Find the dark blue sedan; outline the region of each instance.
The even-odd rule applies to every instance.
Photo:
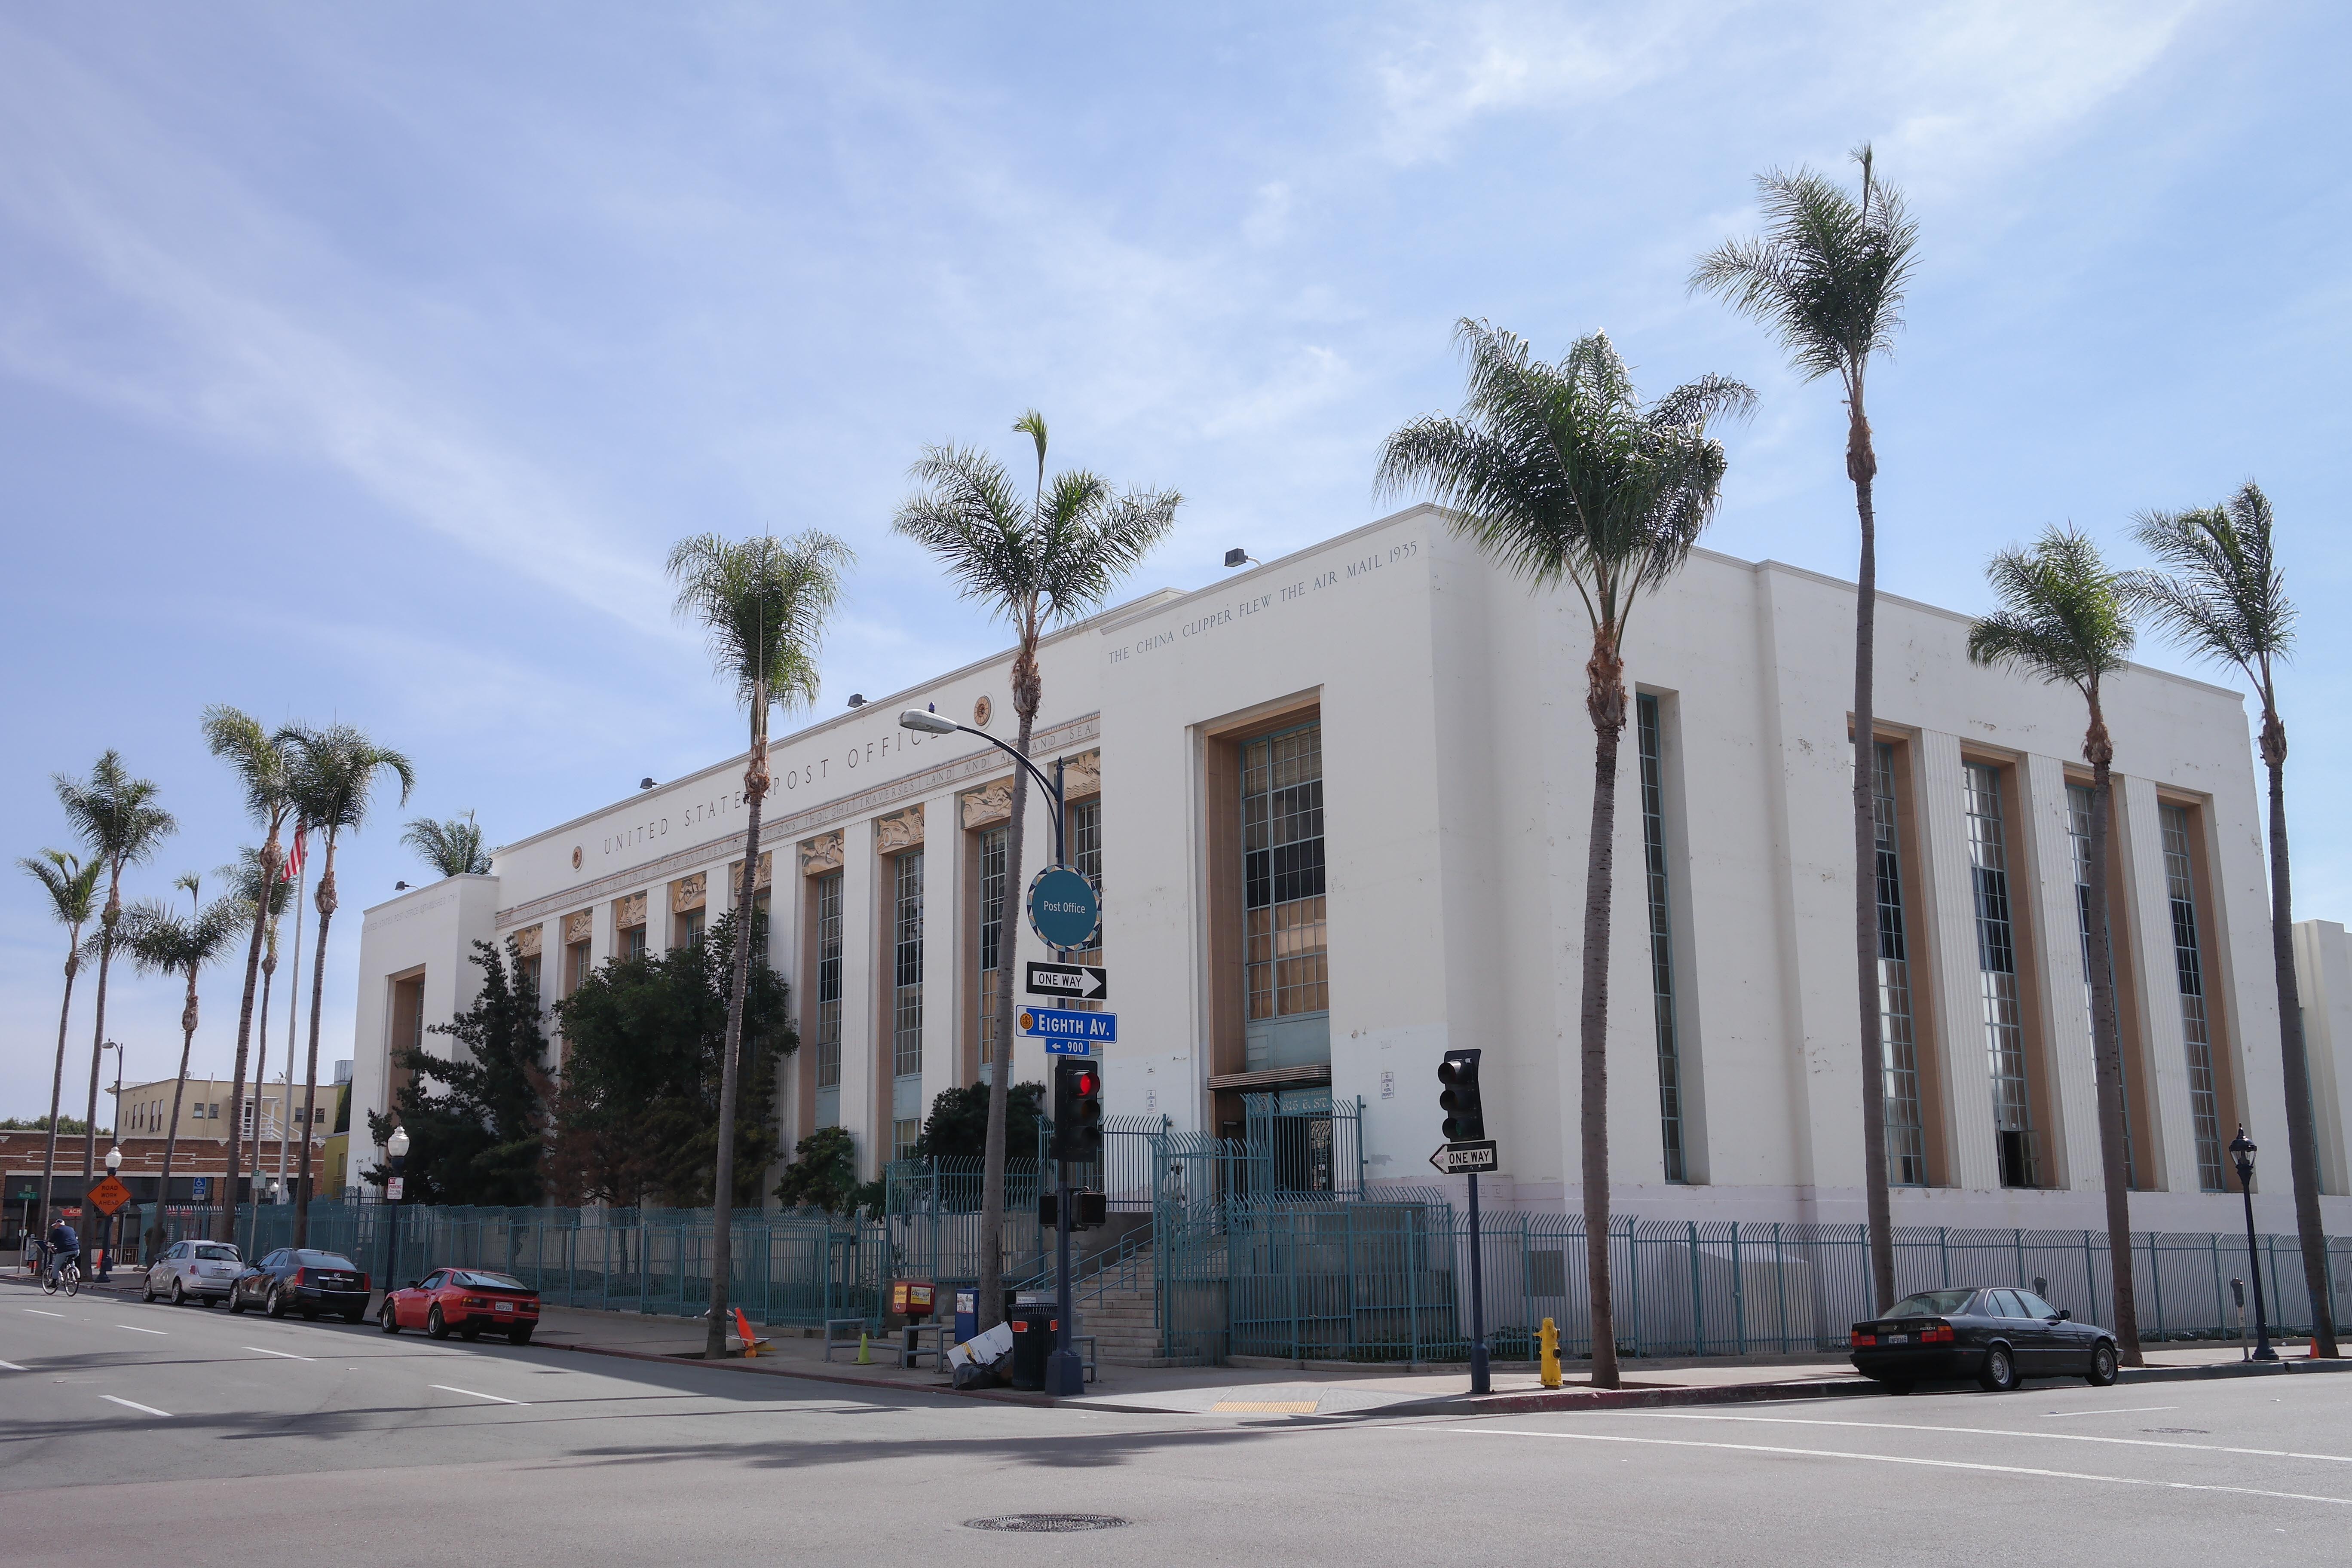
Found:
[[[1852,1325],[1851,1358],[1857,1370],[1900,1394],[1923,1381],[1972,1377],[1988,1391],[2011,1391],[2028,1377],[2082,1377],[2094,1386],[2107,1387],[2117,1380],[2117,1355],[2113,1335],[2099,1325],[2074,1321],[2071,1312],[2054,1308],[2032,1291],[2010,1288],[1969,1288],[1925,1291],[1902,1299],[1874,1320]]]

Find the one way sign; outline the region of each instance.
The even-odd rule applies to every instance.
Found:
[[[1106,999],[1108,993],[1108,971],[1103,967],[1032,961],[1026,963],[1026,994],[1090,1001]]]

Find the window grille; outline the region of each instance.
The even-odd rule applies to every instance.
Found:
[[[977,1026],[982,1081],[990,1081],[996,1055],[999,986],[1002,983],[1003,908],[1007,875],[1007,829],[996,827],[984,830],[980,837],[978,891],[979,984],[976,988],[978,1013]]]
[[[2024,1028],[2008,879],[2000,770],[1986,764],[1965,764],[1963,772],[1979,963],[1980,1002],[2000,1176],[2003,1186],[2032,1187],[2042,1184],[2032,1116]]]
[[[898,1078],[919,1077],[923,1069],[923,999],[924,853],[919,848],[897,856],[894,868],[893,1016],[893,1074]]]
[[[818,1125],[836,1125],[842,1063],[842,1003],[843,994],[842,910],[843,874],[837,871],[818,877],[815,893],[816,992],[815,1071],[819,1102]]]
[[[1875,866],[1885,1114],[1884,1128],[1890,1185],[1925,1185],[1927,1181],[1916,1043],[1904,904],[1904,873],[1891,743],[1875,744],[1874,786]]]
[[[2159,812],[2183,1029],[2200,1190],[2211,1192],[2225,1191],[2219,1104],[2209,1013],[2203,983],[2200,929],[2191,853],[2190,819],[2187,807],[2160,804]]]
[[[2067,784],[2068,816],[2086,1014],[2091,1015],[2092,955],[2090,925],[2093,896],[2091,857],[2091,836],[2095,791],[2089,785]],[[2135,1191],[2140,1187],[2134,1142],[2129,1082],[2131,1062],[2129,1050],[2121,1048],[2121,1023],[2118,1017],[2118,1070],[2123,1091],[2122,1120],[2127,1182]],[[2112,817],[2109,826],[2109,854],[2112,861],[2116,847]],[[2095,1053],[2098,1045],[2095,1020],[2088,1025]],[[2111,959],[2116,933],[2110,925]],[[2114,985],[2112,961],[2109,967],[2110,986]]]
[[[1661,737],[1658,699],[1653,696],[1636,695],[1637,734],[1652,982],[1664,1177],[1670,1183],[1686,1182],[1683,1101],[1674,981],[1673,932],[1663,804]]]
[[[1248,742],[1243,760],[1244,889],[1246,994],[1253,1068],[1299,1065],[1302,1057],[1328,1060],[1328,1021],[1319,1031],[1303,1031],[1277,1047],[1270,1022],[1328,1017],[1326,879],[1320,724],[1312,723]]]

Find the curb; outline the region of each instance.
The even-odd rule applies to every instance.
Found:
[[[822,1373],[778,1365],[759,1365],[760,1358],[732,1358],[719,1362],[583,1344],[563,1344],[540,1341],[540,1348],[677,1366],[698,1366],[874,1390],[955,1397],[1048,1408],[1059,1403],[1048,1395],[1008,1389],[957,1389],[948,1386],[924,1386],[833,1373]]]
[[[2263,1377],[2297,1373],[2352,1373],[2352,1358],[2316,1359],[2305,1356],[2271,1363],[2247,1362],[2213,1363],[2191,1367],[2149,1366],[2119,1369],[2118,1382],[2127,1384],[2196,1381],[2244,1377]]]

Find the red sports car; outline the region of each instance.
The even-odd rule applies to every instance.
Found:
[[[421,1329],[436,1339],[445,1339],[454,1331],[466,1341],[477,1340],[485,1330],[504,1334],[513,1344],[528,1344],[538,1321],[540,1303],[537,1290],[507,1275],[479,1269],[442,1268],[404,1289],[389,1291],[379,1311],[382,1331],[392,1335],[404,1329]]]

